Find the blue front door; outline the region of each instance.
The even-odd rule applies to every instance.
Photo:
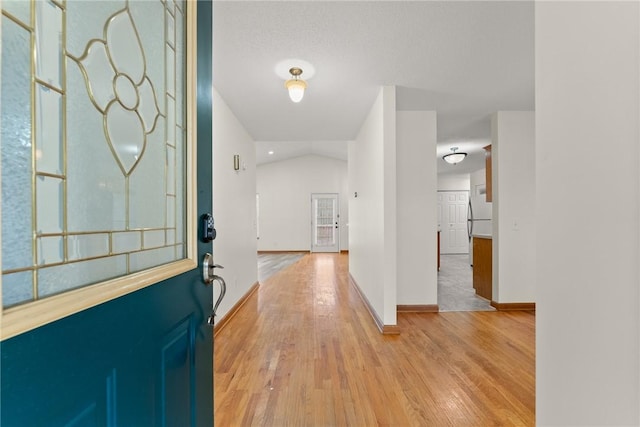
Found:
[[[0,423],[3,427],[56,426],[211,426],[213,422],[213,349],[212,328],[206,324],[212,305],[212,289],[204,285],[199,268],[195,269],[2,341],[0,345],[1,359],[1,400]],[[197,211],[195,217],[211,211],[212,201],[211,141],[212,135],[211,61],[212,19],[211,1],[198,1],[197,68]],[[197,259],[201,261],[205,252],[211,252],[212,244],[199,242]],[[63,10],[66,2],[60,1],[54,4]]]

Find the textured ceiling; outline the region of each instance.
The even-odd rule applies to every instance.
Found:
[[[452,145],[470,153],[468,160],[454,167],[439,162],[440,172],[464,172],[482,167],[482,147],[490,141],[490,115],[497,110],[533,110],[534,103],[534,6],[532,1],[415,1],[368,2],[335,1],[214,1],[214,86],[258,144],[258,161],[262,161],[259,149],[278,144],[281,150],[323,154],[322,141],[341,141],[346,155],[346,141],[355,139],[381,85],[397,85],[397,110],[437,110],[439,152],[447,152]],[[291,102],[276,69],[291,58],[304,60],[315,68],[304,98],[298,105]],[[327,150],[333,156],[340,155],[334,142]]]

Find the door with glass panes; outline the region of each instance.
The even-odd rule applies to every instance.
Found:
[[[0,426],[194,426],[213,425],[212,328],[206,324],[212,305],[212,290],[203,283],[198,264],[213,244],[197,240],[197,218],[212,208],[211,140],[212,134],[212,1],[154,0],[141,1],[1,0],[1,162],[2,198],[1,259]]]
[[[339,205],[338,194],[312,194],[311,200],[312,208],[311,217],[312,215],[312,237],[311,252],[339,252]]]

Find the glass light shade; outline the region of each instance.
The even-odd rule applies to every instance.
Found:
[[[467,154],[465,153],[452,153],[444,156],[443,157],[443,158],[446,162],[450,164],[454,164],[454,165],[460,162],[465,158]]]
[[[301,101],[304,95],[304,90],[306,89],[307,85],[304,80],[296,79],[290,79],[285,82],[285,86],[288,90],[290,98],[293,102],[297,103]]]

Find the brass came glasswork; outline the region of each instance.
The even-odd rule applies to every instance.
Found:
[[[187,128],[173,120],[174,128],[168,129],[169,118],[168,103],[173,101],[175,116],[185,117],[186,101],[180,110],[175,94],[170,93],[168,81],[164,82],[164,93],[159,94],[155,84],[147,74],[148,66],[145,50],[132,12],[130,0],[125,0],[124,7],[106,17],[102,29],[103,37],[89,39],[82,54],[78,58],[67,50],[68,31],[74,30],[67,27],[68,9],[71,5],[61,0],[30,0],[30,22],[24,22],[2,8],[2,14],[27,32],[30,38],[31,106],[31,188],[32,264],[1,271],[3,275],[31,272],[33,301],[39,299],[39,270],[69,264],[77,264],[124,254],[113,249],[114,234],[122,232],[140,232],[140,247],[124,253],[127,259],[127,273],[131,272],[129,261],[130,255],[163,248],[172,248],[176,260],[184,257],[185,233],[180,241],[176,231],[185,225],[177,222],[178,211],[184,209],[184,186],[178,185],[178,171],[182,169],[181,184],[186,181],[186,168],[179,169],[184,160]],[[77,66],[82,76],[88,98],[102,118],[104,138],[123,177],[124,194],[117,194],[123,203],[125,223],[122,229],[74,231],[74,224],[69,224],[69,158],[68,130],[76,118],[68,116],[68,66]],[[131,200],[130,177],[139,172],[139,165],[147,152],[148,136],[157,132],[163,133],[165,160],[156,166],[164,170],[164,207],[159,210],[165,218],[161,227],[131,227]],[[61,171],[38,170],[36,135],[36,90],[41,87],[60,94]],[[44,37],[39,33],[37,8],[44,6],[56,8],[56,13],[61,15],[59,40],[60,70],[60,86],[37,76],[38,46],[37,37]],[[184,91],[184,82],[178,80],[177,67],[184,67],[184,63],[178,63],[177,43],[187,37],[177,37],[178,28],[185,30],[185,10],[178,4],[174,5],[172,1],[156,0],[162,7],[164,18],[157,28],[165,37],[162,59],[165,80],[171,74],[174,91]],[[61,205],[59,214],[62,232],[38,231],[38,207],[37,180],[45,178],[61,183]],[[114,78],[108,84],[114,95],[105,105],[96,95],[91,75],[85,65],[94,48],[105,52],[107,60],[105,64],[112,68]],[[111,51],[113,47],[109,38],[110,26],[127,29],[132,36],[126,48],[135,50],[139,48],[140,73],[135,75],[126,69],[118,69],[118,54]],[[137,141],[135,158],[123,158],[124,143],[114,140],[112,120],[113,111],[126,119],[126,123],[140,123],[141,139]],[[78,252],[70,253],[69,239],[79,235],[106,235],[109,254],[74,258]],[[39,258],[39,242],[47,237],[50,244],[55,237],[60,237],[62,242],[61,263],[56,256],[53,263]],[[145,247],[145,233],[153,231],[164,232],[164,246]],[[173,63],[167,64],[167,48],[172,51]],[[158,96],[163,96],[164,112],[160,110]],[[179,132],[183,143],[179,148],[176,137]],[[158,126],[159,116],[164,118],[165,126]],[[170,192],[168,182],[169,176],[173,177]],[[173,34],[167,34],[168,28],[173,28]],[[169,207],[173,220],[169,223]],[[186,62],[186,56],[182,54],[181,59]],[[174,238],[169,243],[169,234]],[[112,159],[98,159],[106,162]]]

